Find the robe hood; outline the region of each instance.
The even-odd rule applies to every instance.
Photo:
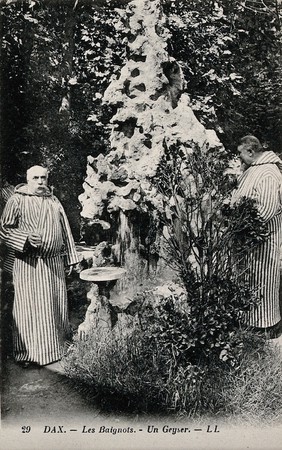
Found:
[[[15,187],[15,189],[14,193],[25,195],[36,196],[52,196],[53,192],[53,191],[52,187],[46,186],[44,186],[45,189],[41,192],[43,193],[34,193],[30,192],[30,190],[28,184],[22,183]]]
[[[253,163],[250,167],[263,165],[266,164],[276,164],[282,174],[282,160],[272,151],[265,151],[258,159],[258,160]]]

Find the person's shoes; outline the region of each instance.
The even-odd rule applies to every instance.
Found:
[[[36,368],[38,369],[42,367],[38,363],[30,361],[17,361],[17,364],[21,367],[25,369],[32,368]]]
[[[271,341],[270,341],[272,345],[277,346],[281,349],[282,349],[282,335],[279,336],[279,337],[271,339]]]
[[[59,359],[58,361],[50,363],[43,367],[53,372],[55,372],[61,374],[65,374],[64,368],[60,361]]]
[[[18,365],[25,369],[29,368],[31,366],[31,362],[27,361],[21,361],[17,362]]]
[[[282,359],[282,335],[277,338],[271,339],[269,340],[270,348],[275,349],[277,355],[279,355]]]

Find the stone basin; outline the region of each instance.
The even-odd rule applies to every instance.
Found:
[[[92,283],[91,287],[87,295],[88,300],[90,300],[90,304],[87,309],[84,322],[78,327],[78,335],[81,340],[86,340],[91,332],[92,329],[99,327],[104,329],[111,330],[117,321],[117,314],[111,307],[110,300],[110,289],[115,285],[116,281],[124,276],[126,272],[126,270],[120,267],[110,266],[103,266],[99,267],[94,267],[80,271],[80,277],[81,279]]]
[[[96,247],[94,246],[90,246],[77,243],[75,245],[77,251],[80,252],[92,252],[94,251]]]
[[[94,249],[95,251],[95,246],[90,246],[78,244],[76,244],[75,246],[81,262],[84,258],[85,260],[92,259],[93,259]]]
[[[119,279],[123,277],[126,272],[126,270],[122,268],[118,267],[115,267],[110,266],[106,267],[93,267],[89,269],[84,270],[80,272],[80,277],[82,280],[94,282],[94,283],[99,282],[114,281]]]

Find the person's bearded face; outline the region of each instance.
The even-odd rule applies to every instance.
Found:
[[[47,184],[48,177],[47,174],[47,170],[43,168],[35,168],[29,175],[27,182],[30,192],[34,194],[39,194],[44,192],[46,188]]]

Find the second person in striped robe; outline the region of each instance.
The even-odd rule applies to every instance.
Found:
[[[248,269],[249,279],[252,288],[257,295],[259,301],[251,309],[248,316],[248,324],[252,327],[266,330],[278,324],[281,319],[279,303],[280,269],[280,253],[282,234],[282,161],[273,151],[265,151],[257,138],[253,136],[245,136],[238,147],[238,152],[244,168],[244,170],[238,181],[238,187],[233,196],[233,203],[244,197],[250,198],[254,200],[260,218],[267,224],[268,230],[268,236],[266,240],[249,251],[249,265]]]

